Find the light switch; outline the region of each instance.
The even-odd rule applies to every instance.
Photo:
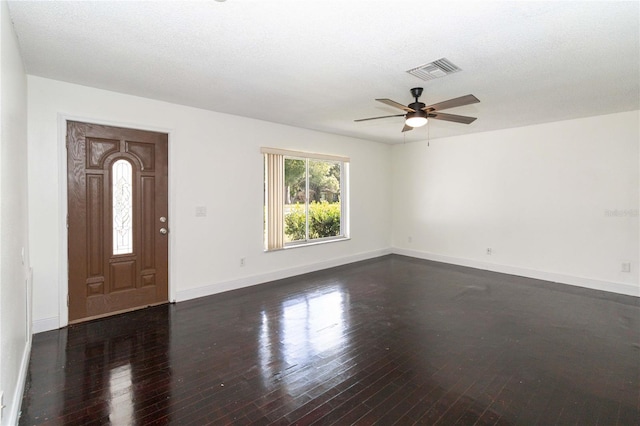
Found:
[[[196,206],[195,211],[195,216],[198,217],[206,217],[207,215],[207,210],[206,206]]]

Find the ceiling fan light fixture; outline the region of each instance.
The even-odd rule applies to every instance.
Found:
[[[427,124],[427,113],[421,110],[419,110],[414,112],[410,112],[406,114],[406,119],[405,124],[413,128],[421,127]]]

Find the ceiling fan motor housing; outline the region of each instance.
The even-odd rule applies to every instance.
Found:
[[[425,106],[425,104],[421,102],[415,102],[410,104],[407,106],[415,111],[419,111],[422,110]]]

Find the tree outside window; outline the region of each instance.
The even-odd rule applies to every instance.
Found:
[[[307,158],[291,158],[285,157],[285,176],[286,194],[284,214],[285,224],[285,242],[305,241],[340,236],[341,232],[341,200],[340,196],[341,178],[341,163],[337,162]]]

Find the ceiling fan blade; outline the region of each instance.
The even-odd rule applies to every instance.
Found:
[[[467,95],[445,101],[423,107],[422,110],[429,111],[427,112],[436,111],[457,107],[471,104],[481,102],[473,95]]]
[[[395,115],[392,115],[376,117],[369,118],[359,119],[354,120],[354,122],[360,122],[364,121],[380,119],[384,118],[397,117],[402,117],[406,114],[399,114]]]
[[[413,130],[413,127],[409,126],[405,124],[402,130],[402,132],[404,132],[408,131]]]
[[[408,112],[415,112],[415,110],[407,106],[394,101],[389,99],[384,98],[382,99],[374,99],[377,101],[384,103],[393,107],[398,108],[404,110]]]
[[[472,117],[452,114],[443,113],[435,112],[430,112],[427,117],[431,118],[465,124],[469,124],[476,120],[476,117]]]

